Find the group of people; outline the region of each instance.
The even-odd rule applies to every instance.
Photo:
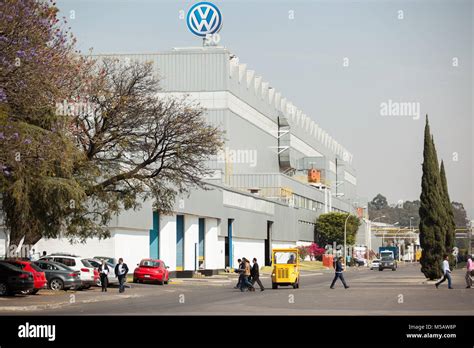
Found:
[[[260,291],[265,291],[264,287],[260,279],[260,269],[256,258],[253,258],[253,264],[254,265],[250,266],[250,261],[244,257],[242,259],[238,259],[239,266],[235,270],[236,273],[239,273],[239,277],[238,282],[235,287],[236,289],[240,289],[241,292],[248,291],[255,291],[254,283],[256,283],[260,286]]]
[[[435,283],[436,288],[438,288],[440,284],[447,280],[448,282],[448,287],[449,289],[453,289],[452,285],[451,272],[450,266],[449,263],[449,255],[445,254],[447,255],[444,255],[444,260],[442,265],[443,275],[442,279],[439,281]],[[468,256],[466,267],[466,272],[465,276],[466,284],[466,288],[471,288],[473,282],[472,278],[474,274],[474,264],[471,256]]]
[[[129,269],[127,265],[123,262],[123,258],[119,258],[118,263],[115,267],[115,275],[119,281],[119,293],[123,293],[125,290],[125,283],[126,279]],[[98,270],[100,277],[102,289],[102,292],[107,292],[108,282],[108,277],[110,270],[105,260],[102,260],[102,264],[98,268]]]

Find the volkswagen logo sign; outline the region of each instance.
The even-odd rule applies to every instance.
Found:
[[[206,37],[206,35],[211,34],[217,33],[220,29],[222,25],[222,16],[218,8],[213,4],[209,2],[199,2],[192,6],[189,10],[187,14],[187,25],[190,31],[194,34],[201,37]]]

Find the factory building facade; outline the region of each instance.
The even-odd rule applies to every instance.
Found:
[[[204,108],[207,121],[225,130],[225,145],[220,153],[207,161],[212,174],[204,179],[207,190],[191,189],[190,194],[177,197],[173,215],[162,215],[152,210],[153,202],[145,201],[139,211],[126,211],[115,217],[110,224],[111,238],[103,240],[89,239],[86,244],[71,244],[61,239],[40,240],[35,246],[36,252],[69,252],[86,257],[101,256],[122,257],[132,265],[147,257],[160,258],[174,271],[191,271],[197,268],[212,270],[235,266],[239,257],[256,258],[263,264],[269,264],[272,248],[310,244],[315,239],[315,221],[318,215],[330,211],[355,212],[357,178],[352,163],[352,154],[317,124],[318,115],[307,116],[263,79],[251,70],[226,48],[220,47],[177,48],[167,52],[151,54],[112,55],[120,59],[151,62],[161,81],[162,90],[159,97],[182,96],[200,104]]]

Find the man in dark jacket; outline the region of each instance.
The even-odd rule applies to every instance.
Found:
[[[342,263],[342,257],[339,257],[337,260],[336,264],[335,262],[335,276],[331,284],[330,288],[333,289],[334,289],[334,285],[338,278],[340,278],[343,284],[346,289],[349,288],[345,281],[342,273],[344,268],[343,264]]]
[[[241,259],[240,258],[236,261],[238,261],[238,268],[234,269],[234,272],[239,274],[238,282],[234,288],[237,289],[239,289],[240,288],[241,276],[240,276],[243,271],[244,267],[244,266]]]
[[[259,266],[256,258],[253,258],[253,265],[251,270],[252,284],[253,285],[254,285],[256,281],[259,286],[261,291],[264,291],[264,288],[262,283],[259,278]]]
[[[125,287],[124,285],[128,271],[129,271],[128,266],[124,263],[123,262],[123,258],[119,258],[119,262],[116,266],[115,269],[115,273],[118,278],[119,282],[119,293],[123,293],[125,291]]]

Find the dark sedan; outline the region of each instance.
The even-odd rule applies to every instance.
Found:
[[[41,270],[45,272],[48,285],[49,289],[56,291],[72,289],[79,289],[81,286],[80,271],[75,271],[68,267],[62,264],[50,261],[39,260],[34,262]]]
[[[5,262],[0,262],[0,296],[11,295],[24,291],[32,291],[34,288],[34,281],[32,273],[24,271],[19,268]]]

